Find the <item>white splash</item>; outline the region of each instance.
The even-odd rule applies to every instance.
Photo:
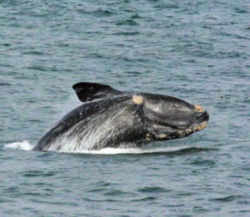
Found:
[[[104,148],[100,150],[82,150],[84,149],[71,151],[68,150],[64,151],[59,151],[65,153],[80,154],[84,154],[103,155],[107,155],[126,154],[145,154],[164,153],[168,153],[180,151],[191,147],[187,146],[178,146],[176,147],[162,147],[152,148],[154,147],[146,148],[147,147],[141,148]],[[20,150],[29,151],[33,149],[34,145],[32,145],[29,141],[25,140],[23,141],[11,143],[4,145],[4,148],[11,149],[16,149]]]
[[[72,153],[81,154],[94,154],[107,155],[126,154],[151,154],[166,153],[170,153],[179,151],[184,150],[191,147],[187,146],[180,146],[178,147],[172,147],[146,148],[104,148],[100,150],[87,150],[75,151]],[[66,152],[69,153],[71,152]]]
[[[17,149],[28,151],[32,150],[33,149],[33,145],[26,140],[24,140],[24,141],[12,143],[6,144],[5,143],[4,148]]]

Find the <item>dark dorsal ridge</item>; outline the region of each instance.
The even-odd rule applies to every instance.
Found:
[[[121,94],[123,92],[114,89],[111,87],[107,85],[97,83],[81,82],[73,85],[73,87],[72,87],[76,93],[78,97],[81,102],[85,102],[95,100],[97,99],[110,97]]]

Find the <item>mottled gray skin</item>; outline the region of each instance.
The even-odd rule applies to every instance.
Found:
[[[93,84],[95,87],[88,88],[93,83],[80,83],[73,86],[80,100],[86,102],[70,112],[47,133],[41,138],[34,150],[47,151],[69,151],[71,152],[83,150],[98,150],[107,147],[135,146],[139,147],[152,141],[173,139],[180,138],[187,136],[206,127],[206,124],[209,118],[208,113],[201,108],[174,97],[145,93],[125,93],[112,89],[111,87],[99,84]]]

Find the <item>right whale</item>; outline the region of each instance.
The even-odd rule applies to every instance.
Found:
[[[163,140],[170,140],[185,137],[206,127],[209,119],[208,113],[200,105],[193,105],[183,100],[170,96],[139,92],[123,92],[103,84],[82,82],[72,85],[79,99],[83,104],[70,112],[40,139],[34,150],[47,151],[72,152],[79,152],[87,150],[99,150],[103,148],[111,147],[115,148],[122,147],[141,147],[149,142]]]

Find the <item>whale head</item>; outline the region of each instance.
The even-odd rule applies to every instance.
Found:
[[[134,101],[140,102],[142,106],[143,117],[145,125],[147,131],[146,138],[148,141],[153,140],[167,140],[185,137],[193,133],[204,129],[207,125],[209,118],[208,112],[199,105],[193,105],[183,100],[174,97],[162,95],[150,94],[142,94],[134,97]]]

